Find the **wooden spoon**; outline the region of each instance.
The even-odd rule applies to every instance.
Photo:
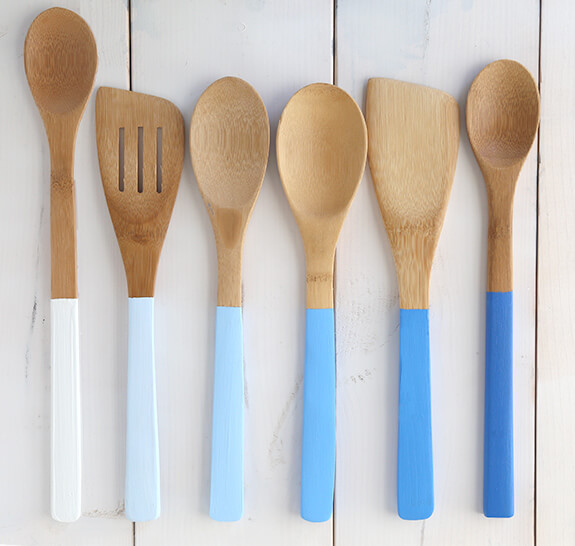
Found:
[[[257,92],[244,80],[227,76],[215,82],[206,89],[198,101],[193,114],[190,131],[190,148],[194,172],[212,224],[216,242],[218,261],[218,284],[214,381],[210,517],[220,521],[237,521],[243,516],[243,410],[244,402],[242,313],[241,308],[241,272],[243,241],[248,222],[261,188],[268,160],[270,128],[266,109]]]
[[[73,12],[62,8],[52,8],[41,13],[31,24],[26,37],[24,51],[25,70],[31,91],[44,123],[49,143],[51,167],[50,216],[51,244],[51,345],[52,415],[51,513],[55,520],[67,522],[75,521],[81,515],[81,428],[80,405],[77,268],[76,261],[76,223],[74,177],[74,148],[78,127],[94,84],[97,65],[96,43],[89,27],[83,19]]]
[[[400,299],[400,367],[397,491],[399,516],[405,519],[424,519],[432,514],[434,506],[430,390],[430,366],[428,317],[430,272],[453,182],[459,144],[459,108],[454,98],[444,92],[418,85],[381,78],[369,79],[367,94],[366,113],[369,138],[369,164],[380,208],[393,252],[398,279]]]
[[[306,262],[307,296],[301,493],[301,516],[308,521],[326,521],[332,516],[335,464],[335,368],[333,282],[335,248],[342,225],[364,172],[367,148],[367,134],[363,114],[355,102],[347,93],[333,85],[318,83],[303,88],[292,97],[283,111],[278,128],[276,145],[278,166],[284,189],[300,230],[305,250]]]
[[[484,446],[484,514],[489,517],[511,517],[514,512],[513,448],[512,327],[512,227],[513,199],[518,177],[536,135],[539,122],[539,95],[536,83],[530,73],[519,63],[509,60],[500,60],[490,64],[481,71],[472,84],[467,98],[467,126],[470,142],[486,182],[489,210],[486,321],[485,433]]]
[[[101,87],[98,91],[96,101],[96,132],[100,170],[107,202],[124,263],[128,286],[129,306],[127,425],[125,514],[132,521],[148,521],[160,516],[159,456],[156,401],[154,349],[154,288],[158,262],[177,193],[185,154],[185,126],[180,111],[169,101],[156,97],[119,89]]]

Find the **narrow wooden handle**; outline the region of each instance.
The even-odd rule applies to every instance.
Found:
[[[316,522],[328,521],[331,517],[333,506],[335,470],[335,353],[334,327],[334,309],[306,309],[306,328],[303,423],[301,483],[301,517],[309,521]]]
[[[434,508],[433,462],[432,451],[430,373],[428,309],[400,309],[400,369],[397,484],[398,512],[401,518],[409,520],[426,519],[432,515]]]
[[[217,305],[221,307],[241,307],[242,301],[241,269],[242,267],[242,247],[243,243],[240,239],[234,246],[227,246],[216,238],[217,249],[218,271]]]
[[[160,481],[155,369],[154,344],[154,298],[129,298],[128,380],[127,407],[126,474],[125,509],[126,517],[133,521],[148,521],[158,518],[160,514]]]
[[[513,419],[513,346],[512,339],[513,309],[512,292],[498,293],[488,291],[486,305],[486,348],[484,462],[484,514],[488,517],[512,517],[514,512]]]
[[[64,172],[57,170],[52,170],[51,177],[50,209],[51,257],[51,286],[52,298],[56,299],[65,298],[77,298],[78,294],[77,285],[76,244],[76,213],[74,179],[71,170]]]
[[[513,204],[510,198],[500,203],[491,198],[490,203],[488,237],[488,254],[487,287],[487,292],[508,292],[512,290],[513,286],[512,245],[512,208]]]
[[[244,391],[242,313],[241,307],[224,307],[217,307],[213,410],[211,475],[210,518],[220,521],[236,521],[242,518],[243,511],[243,473]]]
[[[51,492],[51,512],[53,519],[63,522],[73,522],[81,516],[81,418],[79,358],[78,299],[52,299],[51,304],[51,329],[52,427]]]

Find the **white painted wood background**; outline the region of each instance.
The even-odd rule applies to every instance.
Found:
[[[73,525],[54,522],[49,518],[49,157],[42,124],[26,84],[23,63],[24,36],[35,15],[54,4],[45,0],[0,0],[0,178],[2,182],[0,252],[0,351],[0,544],[81,546],[276,545],[320,546],[423,545],[570,545],[575,543],[575,396],[575,334],[575,294],[569,282],[575,267],[574,155],[575,98],[575,5],[569,0],[337,0],[63,0],[59,3],[84,17],[95,34],[100,56],[96,85],[114,86],[162,96],[176,102],[188,123],[197,98],[212,81],[227,74],[245,78],[259,91],[269,111],[273,137],[267,176],[247,234],[244,259],[244,309],[246,413],[245,516],[238,524],[217,523],[208,518],[212,371],[216,294],[216,257],[211,228],[187,159],[159,270],[156,297],[156,340],[163,513],[158,521],[134,525],[123,517],[125,400],[127,347],[127,292],[122,264],[104,199],[97,162],[93,97],[78,134],[76,165],[84,448],[83,517]],[[337,393],[337,470],[334,520],[316,525],[299,518],[299,489],[305,297],[303,248],[278,177],[274,145],[278,119],[291,94],[310,82],[336,82],[363,104],[368,77],[390,77],[437,87],[455,95],[461,107],[462,133],[456,178],[432,274],[431,303],[432,396],[436,498],[436,513],[426,522],[405,522],[396,516],[395,493],[399,317],[397,287],[391,254],[367,170],[341,236],[336,265]],[[472,80],[483,66],[499,57],[520,60],[542,84],[541,139],[530,155],[519,181],[515,212],[515,414],[516,516],[510,520],[489,520],[482,516],[483,377],[487,208],[483,182],[467,140],[464,121],[465,97]]]

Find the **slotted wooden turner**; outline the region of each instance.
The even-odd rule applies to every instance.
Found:
[[[431,427],[429,328],[428,324],[429,282],[432,260],[438,241],[454,177],[459,141],[459,110],[456,100],[444,92],[419,85],[376,77],[368,82],[366,110],[369,142],[368,155],[371,172],[380,208],[393,252],[398,280],[400,300],[400,368],[397,487],[398,513],[403,519],[423,519],[432,515],[434,504]]]
[[[134,92],[109,88],[99,88],[96,100],[96,123],[98,152],[101,175],[110,214],[117,237],[125,267],[129,296],[129,334],[125,513],[132,521],[144,521],[158,518],[160,511],[159,460],[155,383],[153,309],[154,286],[158,262],[177,193],[185,151],[184,121],[179,110],[167,100]]]

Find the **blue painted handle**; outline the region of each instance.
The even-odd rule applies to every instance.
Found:
[[[487,292],[486,309],[486,364],[485,387],[485,427],[484,450],[484,514],[488,517],[511,517],[514,513],[513,429],[513,395],[512,378],[513,346],[512,342],[513,306],[512,292]]]
[[[418,520],[430,517],[434,509],[433,463],[432,451],[429,338],[428,309],[400,309],[400,367],[397,488],[398,510],[400,518],[408,520]]]
[[[210,500],[210,518],[220,521],[236,521],[242,518],[243,511],[243,448],[244,426],[243,412],[244,402],[243,353],[242,311],[240,307],[230,307],[218,306],[216,318],[216,336],[214,382],[212,441],[211,491]]]
[[[126,479],[125,504],[125,513],[127,518],[133,521],[146,521],[158,518],[160,514],[159,456],[154,355],[154,298],[129,298],[128,377],[127,410]]]
[[[301,485],[301,515],[304,520],[315,522],[322,522],[331,519],[333,505],[335,470],[335,358],[334,309],[307,309],[306,314],[306,327],[303,424]]]

